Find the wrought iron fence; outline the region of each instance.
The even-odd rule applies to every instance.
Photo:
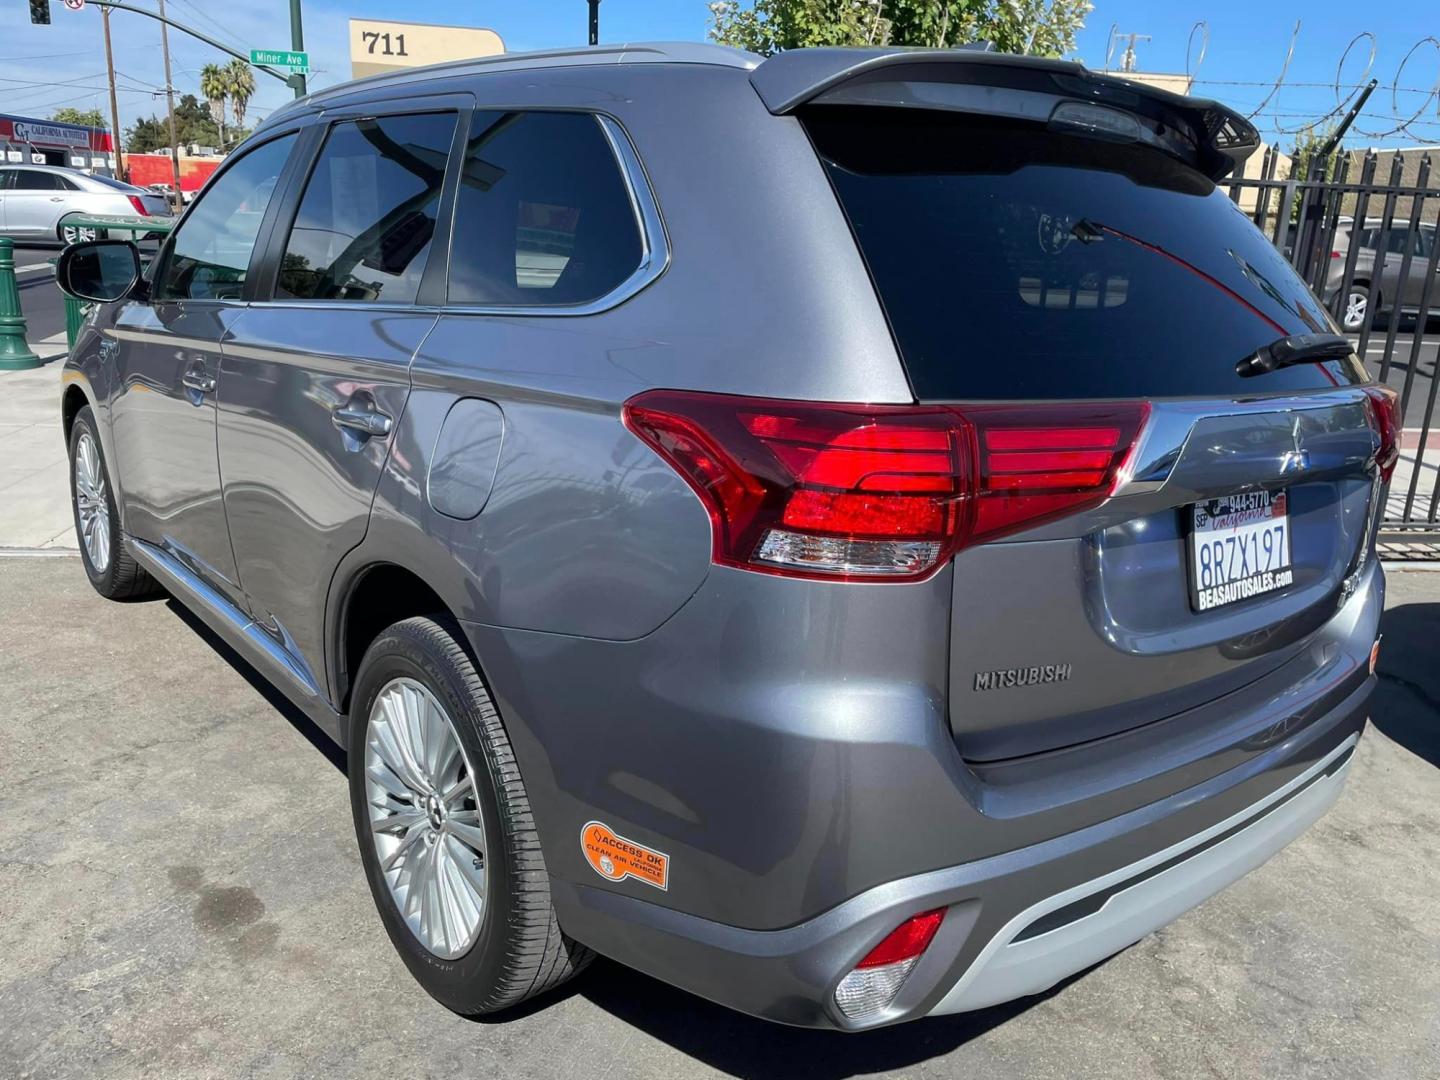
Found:
[[[1258,177],[1229,181],[1229,194],[1324,301],[1356,346],[1356,351],[1376,379],[1400,391],[1404,418],[1400,462],[1387,494],[1381,540],[1433,540],[1440,535],[1440,428],[1436,428],[1437,366],[1440,333],[1440,176],[1433,177],[1430,155],[1390,153],[1384,166],[1381,154],[1341,155],[1333,164],[1317,163],[1303,179],[1277,176],[1280,155],[1267,151]]]

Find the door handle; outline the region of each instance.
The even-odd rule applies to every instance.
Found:
[[[332,419],[337,428],[352,431],[367,437],[383,437],[390,433],[393,423],[392,417],[375,409],[373,405],[367,406],[348,403],[332,408]]]
[[[210,393],[216,389],[216,379],[206,373],[203,367],[196,367],[186,371],[182,377],[182,382],[184,386],[201,394]]]
[[[49,197],[49,201],[54,202],[64,202],[66,198],[57,196]]]

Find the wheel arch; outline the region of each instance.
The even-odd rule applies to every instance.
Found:
[[[437,590],[421,574],[395,561],[375,559],[364,562],[343,574],[332,587],[330,609],[331,679],[337,707],[342,713],[348,710],[353,677],[368,646],[389,625],[410,617],[441,614],[458,623],[458,616]],[[460,644],[468,650],[468,643],[459,635]]]
[[[74,420],[79,411],[84,407],[88,406],[94,409],[94,404],[88,395],[78,382],[71,381],[65,387],[62,393],[62,422],[64,438],[68,447]]]

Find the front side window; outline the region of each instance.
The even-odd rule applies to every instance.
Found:
[[[277,298],[411,303],[417,295],[435,229],[442,186],[456,121],[454,112],[373,118],[337,123],[329,134],[308,183],[284,251],[276,292]]]
[[[590,114],[550,112],[477,113],[458,190],[449,290],[450,302],[491,306],[547,306],[584,304],[610,293],[636,271],[642,256],[641,236],[624,176],[597,118]]]
[[[172,247],[154,294],[158,300],[195,299],[232,300],[241,298],[250,261],[262,220],[296,137],[291,133],[259,146],[215,178],[174,235]]]

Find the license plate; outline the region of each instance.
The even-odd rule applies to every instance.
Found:
[[[1286,493],[1261,491],[1221,497],[1192,505],[1190,543],[1190,597],[1193,610],[1208,611],[1291,586],[1292,582],[1291,542]]]

